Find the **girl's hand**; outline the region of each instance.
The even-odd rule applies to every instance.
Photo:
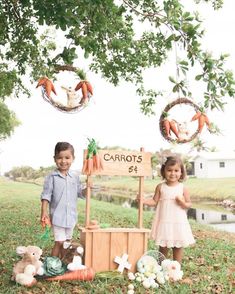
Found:
[[[177,204],[183,208],[185,208],[185,200],[183,196],[176,196],[175,199]]]

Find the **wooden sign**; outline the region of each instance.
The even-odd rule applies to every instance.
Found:
[[[113,175],[132,176],[152,176],[151,161],[151,152],[124,151],[116,150],[99,150],[99,155],[102,161],[103,165],[103,170],[99,171],[92,172],[92,174],[97,175],[110,175],[115,176]]]

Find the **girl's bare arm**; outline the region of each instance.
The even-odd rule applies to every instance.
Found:
[[[143,204],[149,206],[156,206],[158,201],[160,197],[160,188],[161,184],[160,184],[156,186],[155,192],[153,198],[148,198],[143,199]]]

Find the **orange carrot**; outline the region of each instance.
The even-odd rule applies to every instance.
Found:
[[[85,174],[87,173],[88,166],[88,162],[87,159],[84,159],[83,164],[82,173]]]
[[[76,280],[85,281],[89,281],[93,280],[95,276],[95,272],[94,269],[90,268],[85,268],[87,269],[83,269],[67,272],[62,275],[51,277],[46,279],[46,280],[53,281],[61,281]]]
[[[82,85],[82,90],[83,98],[84,100],[88,98],[88,91],[86,83],[84,82]]]
[[[82,85],[84,82],[85,81],[80,81],[75,88],[75,91],[79,90],[82,86]]]
[[[202,116],[201,114],[198,120],[198,130],[200,134],[204,126],[205,122],[205,115],[202,114]]]
[[[87,174],[90,175],[92,173],[93,169],[93,161],[92,157],[91,157],[87,159]]]
[[[46,83],[44,85],[46,93],[48,97],[48,98],[52,98],[50,97],[51,91],[54,92],[55,95],[57,95],[57,94],[54,87],[53,83],[48,79],[44,82]]]
[[[170,123],[170,128],[177,138],[179,138],[178,131],[174,120],[171,120]]]
[[[199,119],[199,118],[201,114],[201,112],[199,111],[192,117],[191,121],[195,121],[195,120]]]
[[[93,169],[94,171],[99,170],[99,163],[97,154],[93,155],[92,159],[93,157]]]
[[[87,91],[92,95],[93,95],[93,89],[91,84],[89,83],[91,82],[85,81],[87,87]]]
[[[170,123],[168,119],[164,119],[163,122],[163,127],[165,131],[167,137],[171,136],[170,135]]]
[[[47,77],[43,77],[39,79],[38,82],[37,86],[35,87],[38,88],[40,86],[44,85],[46,81],[48,78]]]
[[[203,114],[205,118],[205,122],[208,128],[210,127],[210,122],[206,114]]]

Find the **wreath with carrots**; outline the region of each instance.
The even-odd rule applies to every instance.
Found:
[[[62,71],[66,71],[75,73],[75,76],[81,80],[73,87],[69,87],[61,86],[62,89],[66,91],[67,97],[67,105],[61,102],[56,100],[57,92],[53,81],[46,76],[39,78],[36,88],[41,87],[42,95],[43,99],[49,103],[54,107],[62,112],[71,113],[77,112],[85,108],[88,104],[90,100],[91,96],[93,96],[93,88],[90,82],[86,78],[85,73],[81,70],[80,70],[73,66],[67,65],[56,65],[54,73],[58,73]],[[81,91],[82,95],[80,98],[77,91]],[[75,100],[79,100],[79,101],[75,103]]]
[[[167,105],[164,109],[160,117],[159,122],[159,126],[161,134],[163,138],[170,142],[174,143],[178,143],[180,144],[189,142],[195,139],[202,131],[205,125],[206,125],[208,129],[211,133],[215,133],[215,132],[212,127],[212,123],[210,123],[208,118],[203,108],[199,106],[189,99],[187,98],[178,98],[172,102]],[[191,122],[195,121],[199,121],[196,129],[192,134],[187,133],[187,137],[181,137],[180,134],[179,123],[174,119],[169,119],[169,112],[172,108],[176,106],[177,105],[188,105],[194,108],[195,113],[191,119]]]

